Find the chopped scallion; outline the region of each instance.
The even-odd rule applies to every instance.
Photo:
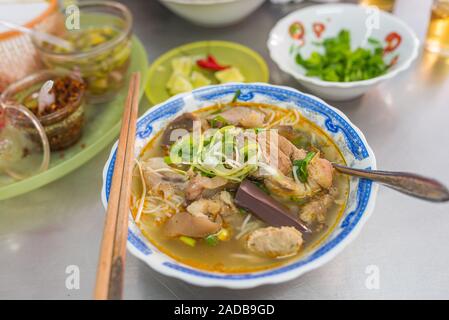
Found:
[[[312,160],[316,153],[314,152],[308,152],[305,158],[301,160],[296,160],[293,162],[294,168],[295,171],[296,169],[297,176],[300,181],[304,183],[307,182],[308,176],[308,172],[307,167],[310,161]]]
[[[215,235],[210,235],[204,238],[204,239],[209,246],[216,246],[218,244],[219,240],[217,236]]]
[[[235,94],[231,102],[233,103],[237,101],[241,93],[241,90],[239,89],[237,90],[236,90]]]
[[[180,240],[187,245],[193,247],[196,245],[196,240],[190,237],[184,236],[180,236],[179,239]]]

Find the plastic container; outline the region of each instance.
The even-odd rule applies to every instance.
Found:
[[[110,101],[124,85],[130,62],[132,17],[130,11],[122,4],[111,1],[88,1],[77,4],[80,14],[80,29],[68,30],[64,28],[63,33],[54,35],[73,41],[79,41],[80,37],[88,38],[93,33],[104,36],[105,30],[112,30],[114,35],[94,46],[81,49],[76,48],[72,51],[67,51],[33,39],[33,43],[37,49],[44,64],[51,69],[56,68],[62,68],[70,70],[79,70],[87,85],[86,95],[89,102],[98,103]]]
[[[74,144],[80,139],[82,132],[82,128],[84,124],[84,104],[83,102],[84,92],[83,88],[76,98],[62,108],[58,109],[54,112],[40,116],[38,114],[37,118],[42,125],[49,140],[51,151],[62,150]],[[59,77],[69,76],[73,77],[82,82],[82,79],[67,71],[61,70],[43,70],[29,76],[9,86],[1,96],[1,101],[8,103],[24,104],[24,99],[33,92],[38,91],[43,84],[49,80],[54,80]],[[37,138],[37,133],[34,128],[29,128],[29,134]]]

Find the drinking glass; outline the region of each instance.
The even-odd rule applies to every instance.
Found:
[[[362,5],[367,6],[373,6],[377,7],[381,10],[385,11],[392,12],[394,7],[395,1],[396,0],[361,0],[358,2]]]
[[[440,54],[444,56],[449,56],[449,0],[435,0],[433,4],[431,18],[428,30],[426,45],[426,49],[432,52]]]

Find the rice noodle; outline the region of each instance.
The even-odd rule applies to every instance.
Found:
[[[265,110],[266,109],[261,109],[261,111],[270,117],[263,126],[264,128],[271,123],[274,119],[276,115],[276,112],[274,111],[269,109]]]
[[[288,113],[279,119],[273,122],[269,123],[269,125],[265,127],[270,128],[271,128],[278,124],[281,125],[287,125],[292,126],[296,125],[299,121],[300,120],[300,116],[299,111],[293,108],[289,109]],[[293,118],[293,119],[290,118],[294,117]]]
[[[235,253],[231,253],[233,254],[230,254],[230,257],[238,258],[240,259],[253,260],[255,262],[264,260],[260,257],[248,254]]]
[[[236,240],[238,240],[246,234],[252,231],[261,227],[262,225],[260,221],[256,220],[255,221],[247,222],[246,224],[235,237]]]
[[[135,195],[132,195],[131,202],[133,208],[137,209],[135,221],[139,223],[143,214],[147,215],[151,215],[155,217],[157,222],[172,216],[172,214],[179,212],[180,208],[184,202],[184,197],[176,194],[171,194],[167,196],[164,190],[160,189],[158,184],[149,190],[147,188],[141,162],[136,159],[140,179],[142,184],[142,193],[138,199]],[[155,175],[162,176],[160,172],[175,172],[178,170],[171,168],[166,168],[154,169],[147,165],[146,169]],[[187,177],[187,173],[181,170],[178,171],[182,171],[185,179]]]
[[[292,171],[294,179],[297,184],[302,184],[302,183],[299,179],[297,173],[297,171],[296,166],[293,166],[293,170]]]
[[[139,223],[140,219],[142,213],[145,200],[145,196],[147,191],[146,189],[146,185],[143,174],[143,170],[142,170],[140,162],[137,159],[135,160],[139,170],[139,174],[141,179],[142,187],[142,192],[139,203],[138,208],[138,210],[136,214],[135,222],[138,223]]]
[[[247,223],[248,223],[252,216],[251,214],[247,214],[247,218],[246,216],[242,224],[239,229],[242,230],[244,229]]]

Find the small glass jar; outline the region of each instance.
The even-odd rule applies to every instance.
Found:
[[[56,35],[79,45],[86,44],[85,49],[75,45],[74,50],[68,51],[33,39],[34,44],[39,52],[42,60],[48,68],[62,68],[70,70],[79,70],[87,86],[86,95],[89,102],[94,103],[110,102],[123,86],[130,63],[132,18],[130,11],[123,5],[117,2],[109,1],[86,1],[78,4],[80,22],[78,29],[69,30],[66,28]]]
[[[63,150],[74,144],[80,139],[82,132],[82,128],[84,124],[84,105],[83,101],[85,90],[83,87],[74,100],[54,112],[47,114],[41,116],[37,115],[38,120],[43,126],[49,142],[51,151]],[[27,77],[9,86],[1,95],[0,100],[5,103],[14,103],[26,105],[25,100],[28,97],[34,92],[38,92],[41,86],[48,80],[54,80],[60,77],[69,76],[83,83],[82,79],[74,74],[64,70],[43,70]],[[37,137],[37,133],[33,128],[29,128],[29,135]]]

